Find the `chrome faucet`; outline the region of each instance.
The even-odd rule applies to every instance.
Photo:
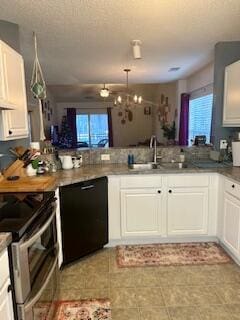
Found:
[[[150,148],[154,148],[153,159],[153,163],[156,164],[157,164],[157,139],[155,135],[152,135],[150,141]]]

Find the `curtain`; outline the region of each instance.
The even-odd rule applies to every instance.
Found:
[[[184,145],[188,145],[188,135],[189,117],[189,101],[190,95],[186,93],[182,93],[184,94],[181,94],[181,104],[180,117],[179,136],[179,145],[186,146]]]
[[[67,108],[67,119],[68,125],[71,131],[72,135],[72,147],[75,148],[77,147],[77,135],[76,118],[76,108]]]
[[[111,108],[109,107],[107,108],[108,120],[108,124],[109,140],[109,147],[113,147],[113,134],[112,119]]]

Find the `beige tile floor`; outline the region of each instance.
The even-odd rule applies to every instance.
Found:
[[[60,299],[65,300],[72,300],[88,298],[110,298],[112,310],[112,320],[233,320],[240,319],[240,267],[235,264],[231,264],[208,266],[185,266],[130,268],[118,268],[115,257],[115,248],[102,250],[77,262],[70,266],[63,269],[60,275]]]

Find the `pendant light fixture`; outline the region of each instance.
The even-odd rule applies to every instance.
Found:
[[[100,91],[100,96],[104,98],[110,97],[109,96],[109,89],[105,87],[105,83],[104,86]]]
[[[142,43],[140,40],[132,40],[131,45],[132,43],[133,55],[134,59],[141,59],[141,47],[140,47]]]
[[[143,103],[142,102],[142,96],[137,96],[139,95],[135,94],[132,96],[129,91],[129,72],[132,70],[127,68],[123,70],[126,74],[126,92],[123,96],[119,95],[114,101],[114,105],[117,106],[117,105],[121,106],[122,105],[126,107],[126,108],[130,108],[132,106]]]

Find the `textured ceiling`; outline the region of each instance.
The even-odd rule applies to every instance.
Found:
[[[56,102],[99,102],[103,102],[103,98],[100,96],[99,91],[104,86],[97,84],[81,84],[79,85],[52,85],[48,86],[48,88],[54,97]],[[144,100],[151,101],[155,101],[155,96],[158,91],[160,84],[135,84],[129,86],[129,91],[131,95],[136,94],[144,96]],[[111,101],[111,103],[118,94],[126,93],[126,84],[107,84],[110,93],[109,97],[104,100],[107,101]],[[171,84],[174,85],[174,83]]]
[[[240,0],[97,0],[43,0],[39,1],[25,0],[0,0],[0,19],[10,21],[20,25],[21,37],[21,45],[26,64],[28,78],[33,60],[32,29],[36,32],[39,40],[39,54],[46,80],[48,84],[109,83],[121,83],[126,80],[122,69],[127,66],[132,67],[131,81],[137,83],[153,83],[170,81],[184,77],[211,61],[213,57],[214,44],[220,41],[240,40]],[[136,61],[131,58],[130,41],[134,39],[139,39],[143,42],[142,49],[143,59]],[[169,67],[181,67],[180,71],[173,73],[168,72]]]

